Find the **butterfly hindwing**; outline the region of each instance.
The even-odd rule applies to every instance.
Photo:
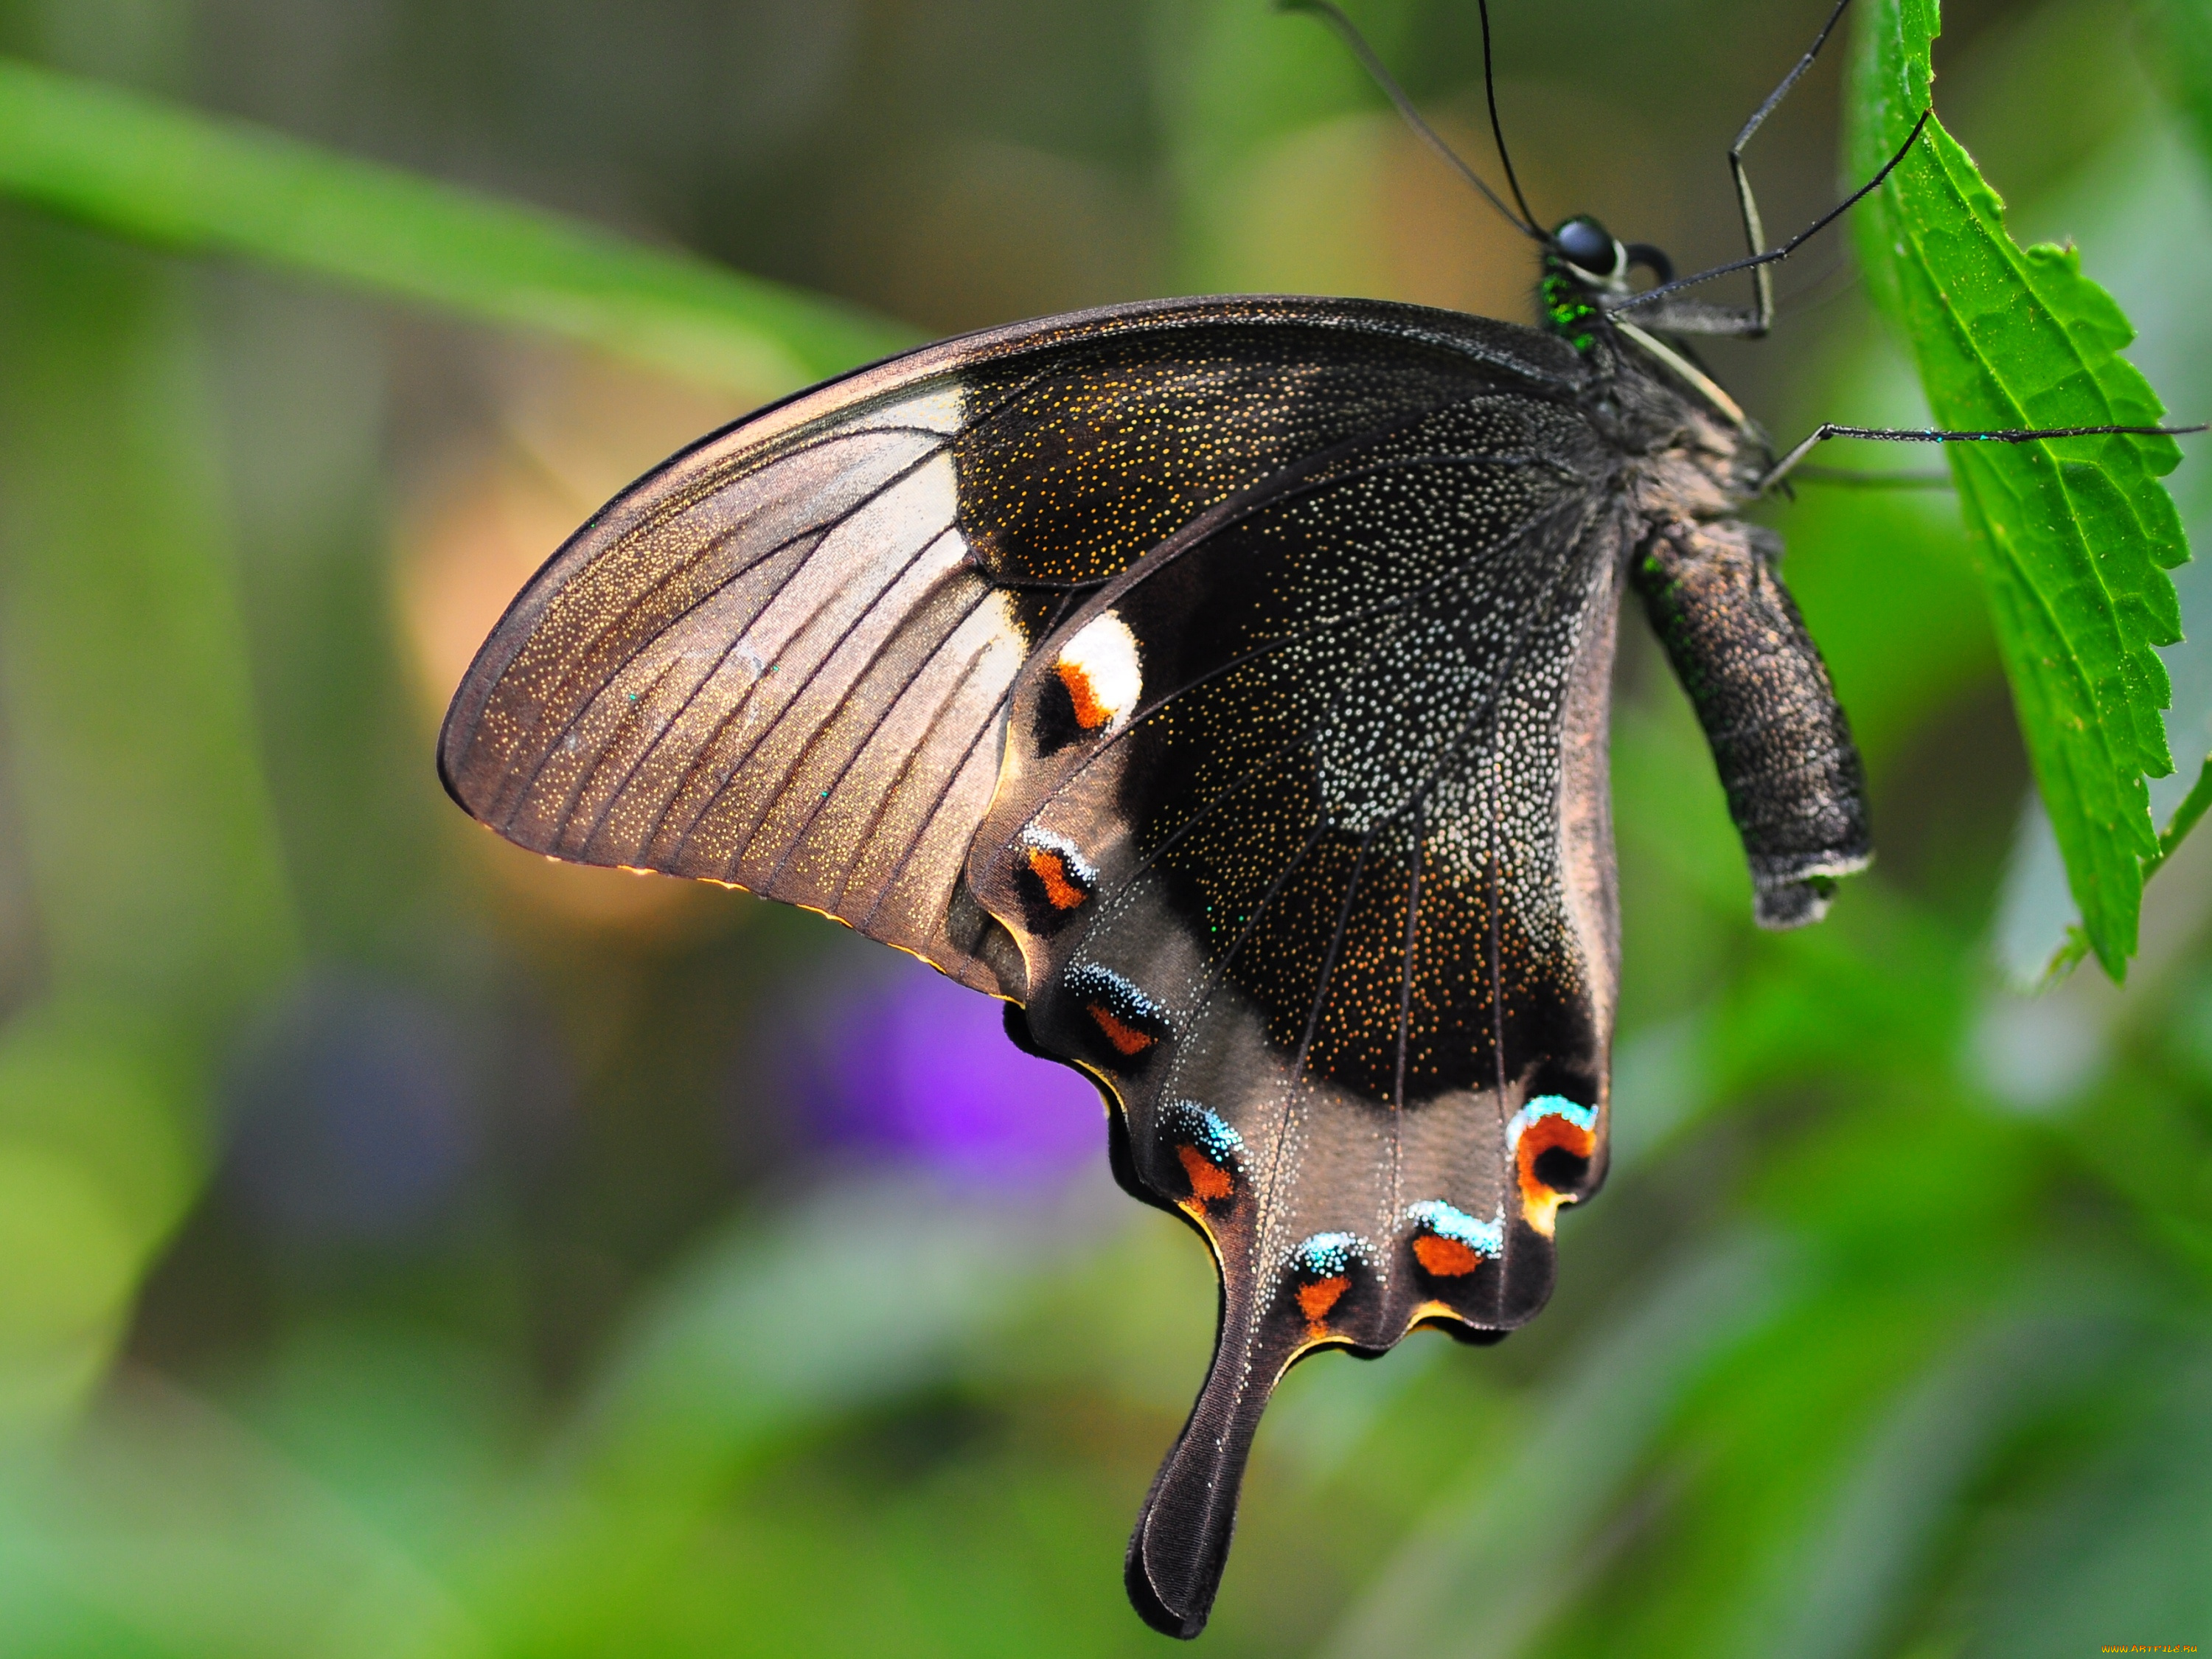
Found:
[[[999,794],[969,860],[972,888],[1022,950],[1030,1040],[1106,1079],[1125,1119],[1130,1177],[1208,1235],[1224,1279],[1223,1322],[1206,1385],[1148,1501],[1130,1548],[1131,1594],[1156,1625],[1186,1636],[1202,1625],[1227,1548],[1242,1462],[1267,1395],[1289,1364],[1320,1346],[1381,1351],[1419,1322],[1498,1333],[1533,1316],[1550,1289],[1553,1216],[1601,1179],[1615,951],[1604,760],[1605,708],[1626,521],[1613,506],[1611,455],[1570,404],[1496,385],[1393,419],[1281,471],[1196,519],[1089,599],[1034,651],[1013,687]]]

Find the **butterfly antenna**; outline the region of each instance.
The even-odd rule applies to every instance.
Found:
[[[1486,97],[1495,148],[1512,195],[1524,224],[1532,228],[1536,222],[1519,185],[1504,137],[1498,108],[1493,73],[1490,21],[1486,0],[1478,0],[1482,40]]]
[[[1549,241],[1526,213],[1525,201],[1518,216],[1445,142],[1425,119],[1350,19],[1329,0],[1274,0],[1278,10],[1309,12],[1318,16],[1335,29],[1404,119],[1447,164],[1450,166],[1520,233],[1541,244]],[[1486,86],[1490,78],[1486,2],[1483,10]],[[1516,202],[1522,199],[1510,162],[1505,161],[1506,174]],[[1494,136],[1498,131],[1494,94],[1490,103]],[[1498,143],[1502,161],[1505,156],[1501,136]]]

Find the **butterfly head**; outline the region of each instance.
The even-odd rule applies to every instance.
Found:
[[[1592,216],[1577,216],[1561,223],[1550,237],[1551,261],[1563,264],[1570,276],[1585,285],[1609,289],[1624,289],[1630,263],[1628,249]]]
[[[1644,244],[1623,244],[1595,217],[1583,214],[1562,222],[1546,240],[1540,292],[1547,324],[1581,350],[1587,350],[1595,337],[1592,324],[1604,313],[1607,301],[1625,298],[1631,291],[1631,272],[1639,267],[1650,270],[1661,283],[1673,277],[1672,262],[1658,248]]]

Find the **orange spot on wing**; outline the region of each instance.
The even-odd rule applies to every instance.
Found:
[[[1107,723],[1113,712],[1098,699],[1088,672],[1078,663],[1063,660],[1056,664],[1057,672],[1071,699],[1075,718],[1079,726],[1087,731],[1095,730]]]
[[[1544,1117],[1533,1123],[1522,1133],[1516,1151],[1519,1184],[1526,1207],[1534,1211],[1555,1200],[1554,1190],[1535,1174],[1535,1164],[1543,1153],[1559,1148],[1587,1161],[1595,1152],[1595,1135],[1563,1117]]]
[[[1298,1305],[1310,1324],[1318,1324],[1324,1320],[1349,1287],[1349,1279],[1340,1275],[1320,1279],[1300,1287],[1296,1294]]]
[[[1133,1057],[1152,1046],[1157,1040],[1154,1036],[1127,1024],[1100,1004],[1087,1005],[1087,1011],[1112,1046],[1122,1055]]]
[[[1203,1200],[1214,1201],[1229,1198],[1234,1193],[1234,1181],[1228,1173],[1209,1160],[1194,1146],[1185,1146],[1177,1148],[1179,1158],[1186,1173],[1194,1196]]]
[[[1435,1235],[1417,1236],[1412,1248],[1418,1261],[1425,1271],[1437,1277],[1458,1277],[1474,1273],[1486,1259],[1481,1252],[1463,1241]]]
[[[1066,863],[1060,854],[1047,848],[1031,847],[1027,854],[1030,867],[1042,884],[1048,900],[1059,910],[1071,910],[1081,905],[1088,896],[1085,891],[1068,878]]]

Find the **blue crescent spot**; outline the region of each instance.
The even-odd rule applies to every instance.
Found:
[[[1496,1220],[1485,1222],[1442,1200],[1427,1200],[1413,1205],[1407,1212],[1408,1219],[1430,1233],[1461,1243],[1493,1259],[1504,1254],[1504,1235],[1502,1206]]]
[[[1098,879],[1098,872],[1083,855],[1073,842],[1063,836],[1032,824],[1023,832],[1024,844],[1056,854],[1062,859],[1070,875],[1079,885],[1095,887]]]
[[[1582,1105],[1559,1095],[1544,1095],[1529,1099],[1507,1125],[1508,1147],[1516,1147],[1523,1133],[1538,1121],[1554,1116],[1564,1118],[1585,1133],[1595,1133],[1597,1120],[1596,1109]]]
[[[1369,1253],[1364,1241],[1357,1236],[1345,1232],[1324,1232],[1310,1237],[1293,1251],[1290,1263],[1297,1273],[1316,1279],[1347,1276],[1354,1263],[1366,1261]]]
[[[1214,1112],[1192,1101],[1179,1099],[1170,1103],[1162,1114],[1171,1133],[1193,1146],[1217,1165],[1224,1165],[1244,1152],[1244,1145],[1239,1133]]]
[[[1166,1030],[1170,1024],[1166,1010],[1121,973],[1095,963],[1080,963],[1069,967],[1060,981],[1066,994],[1079,1001],[1101,1003],[1117,1018],[1154,1033]]]

